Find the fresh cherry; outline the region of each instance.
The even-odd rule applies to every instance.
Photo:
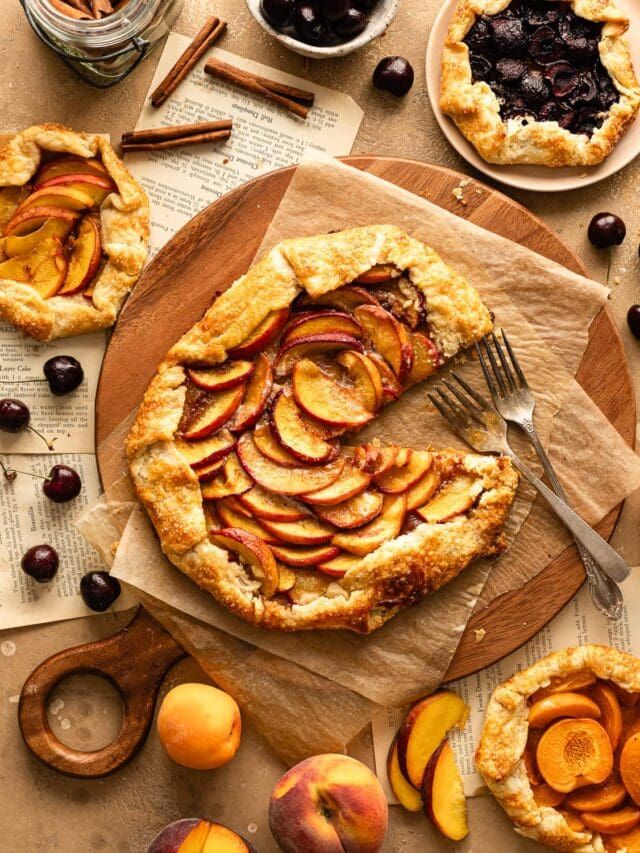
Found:
[[[622,219],[616,215],[606,212],[602,212],[595,215],[590,222],[588,229],[588,235],[589,239],[593,245],[599,248],[606,248],[621,244],[625,238],[626,232],[626,228]]]
[[[351,39],[363,32],[366,28],[368,21],[366,14],[355,6],[349,6],[344,17],[334,22],[334,29],[337,35],[346,39]]]
[[[58,396],[66,395],[79,387],[83,380],[84,374],[82,367],[79,361],[71,356],[62,355],[60,356],[55,356],[46,361],[43,367],[43,371],[52,393]]]
[[[80,583],[80,593],[86,605],[92,610],[98,612],[102,612],[108,609],[119,596],[121,592],[121,587],[118,580],[105,571],[91,571],[83,576]]]
[[[261,0],[261,12],[266,21],[274,27],[286,27],[291,21],[295,8],[295,0]]]
[[[43,485],[43,492],[49,499],[57,503],[61,503],[69,501],[75,498],[81,490],[82,483],[78,473],[71,467],[63,464],[53,465]]]
[[[27,428],[30,420],[30,413],[29,409],[25,403],[19,400],[11,398],[4,398],[0,400],[0,430],[12,433],[17,433]]]
[[[29,548],[22,557],[21,566],[23,571],[39,583],[46,583],[52,580],[55,576],[58,570],[59,564],[59,559],[56,551],[52,546],[45,544],[41,544]]]
[[[627,315],[627,322],[630,330],[634,337],[640,339],[640,304],[634,304],[629,309]]]
[[[382,59],[378,64],[374,72],[373,79],[374,85],[378,88],[389,92],[398,97],[406,95],[413,85],[414,79],[414,72],[412,67],[408,60],[400,56],[391,56]]]
[[[326,44],[329,39],[329,31],[327,25],[324,20],[320,15],[317,5],[312,2],[303,2],[296,6],[293,22],[295,30],[298,37],[301,41],[318,46]]]
[[[350,5],[350,0],[319,0],[319,9],[322,16],[329,21],[338,21],[346,16]]]

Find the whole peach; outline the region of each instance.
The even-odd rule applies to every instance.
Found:
[[[235,754],[240,744],[241,730],[241,720],[239,708],[234,699],[223,691],[212,686],[199,683],[185,683],[174,688],[165,696],[158,713],[157,730],[162,745],[169,756],[177,763],[192,769],[210,770],[226,764]]]
[[[338,754],[325,754],[312,757],[299,763],[282,776],[273,790],[270,802],[269,817],[271,832],[285,853],[376,853],[380,848],[387,830],[388,808],[383,790],[375,775],[362,763],[350,757]]]

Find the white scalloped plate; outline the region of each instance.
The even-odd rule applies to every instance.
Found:
[[[447,0],[436,17],[430,34],[426,55],[426,75],[428,92],[432,108],[441,129],[449,142],[464,159],[480,171],[499,182],[516,188],[544,192],[556,192],[585,187],[609,177],[630,163],[640,152],[640,116],[634,123],[616,146],[611,154],[599,166],[556,168],[523,165],[503,166],[487,163],[457,129],[453,121],[441,112],[439,105],[442,47],[445,41],[449,22],[458,0]],[[628,33],[636,73],[640,75],[640,11],[634,4],[634,0],[617,0],[617,5],[627,13],[631,21]]]

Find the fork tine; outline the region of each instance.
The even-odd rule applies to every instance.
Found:
[[[427,395],[433,404],[443,417],[453,428],[457,432],[465,429],[464,425],[460,420],[454,411],[449,411],[434,394],[429,393]]]
[[[481,410],[486,411],[492,407],[487,400],[474,389],[454,371],[451,371],[451,375],[476,402]]]
[[[493,398],[497,397],[497,390],[496,385],[487,365],[486,361],[478,342],[476,342],[475,347],[486,383]]]
[[[451,396],[447,395],[441,386],[437,386],[435,389],[437,394],[439,395],[441,399],[450,409],[454,411],[460,420],[464,425],[465,429],[471,427],[471,420],[469,414],[460,406],[457,403]]]
[[[482,338],[482,342],[484,345],[485,351],[490,363],[500,393],[499,396],[506,396],[506,389],[498,366],[492,351],[486,338]],[[495,388],[495,383],[492,383],[492,393],[496,393]]]
[[[463,406],[466,413],[481,426],[484,426],[484,422],[481,416],[479,416],[477,407],[454,386],[447,380],[444,379],[441,381]]]
[[[516,356],[510,344],[504,329],[501,329],[501,334],[512,364],[515,370],[522,387],[527,388],[529,387],[524,374],[520,366]]]
[[[494,331],[491,335],[494,346],[499,358],[504,374],[505,378],[509,385],[511,391],[516,391],[518,387],[511,369],[507,361],[502,347]]]

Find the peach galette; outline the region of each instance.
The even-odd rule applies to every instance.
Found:
[[[498,687],[490,700],[475,763],[487,784],[514,823],[517,832],[554,849],[589,853],[640,852],[640,659],[606,646],[587,645],[550,654]]]
[[[382,225],[281,242],[216,300],[205,316],[172,347],[149,386],[126,444],[130,471],[139,498],[148,511],[170,560],[233,612],[258,626],[288,630],[323,627],[369,632],[457,575],[476,557],[498,553],[503,546],[501,533],[518,481],[509,459],[370,443],[357,447],[345,445],[344,436],[373,421],[378,410],[492,328],[490,316],[472,285],[445,265],[434,251],[394,227]]]
[[[607,157],[636,116],[640,105],[640,88],[634,72],[626,35],[629,18],[610,0],[460,0],[449,26],[442,62],[441,107],[487,162],[502,164],[535,164],[553,167],[595,165]]]
[[[149,213],[146,195],[103,137],[76,132],[57,125],[34,126],[14,136],[0,152],[0,316],[37,340],[51,340],[112,326],[122,302],[135,283],[146,259],[149,233]]]

